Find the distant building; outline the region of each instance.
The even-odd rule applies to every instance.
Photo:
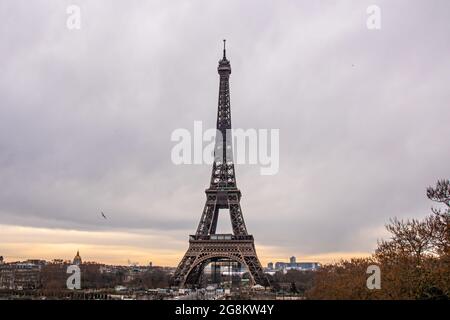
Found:
[[[271,262],[268,265],[268,271],[284,271],[291,270],[310,271],[314,271],[320,268],[320,263],[316,262],[297,262],[295,256],[291,256],[293,257],[290,257],[289,262],[276,262],[275,265]]]
[[[82,264],[82,260],[80,254],[79,256],[79,251],[77,251],[77,253],[73,260],[73,264],[76,265],[80,265]]]
[[[54,259],[49,263],[54,264],[61,264],[61,265],[65,263],[66,262],[62,259]]]
[[[23,290],[26,289],[37,289],[40,285],[40,272],[42,265],[33,263],[26,261],[27,262],[3,263],[0,267],[0,288],[7,289]]]
[[[4,263],[4,259],[3,256],[0,256],[0,265]]]
[[[25,263],[33,265],[39,266],[43,267],[42,266],[47,264],[48,263],[44,260],[38,259],[29,259],[25,261]]]

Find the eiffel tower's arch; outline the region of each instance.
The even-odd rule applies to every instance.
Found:
[[[246,266],[245,260],[239,254],[215,253],[208,253],[196,260],[191,266],[185,277],[184,281],[181,284],[182,288],[188,285],[192,285],[198,283],[200,277],[203,271],[208,264],[211,263],[223,260],[224,259],[231,261],[240,263],[241,265]],[[256,282],[251,275],[251,283],[252,285]]]

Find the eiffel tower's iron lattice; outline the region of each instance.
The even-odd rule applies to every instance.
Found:
[[[219,61],[218,72],[220,76],[217,118],[217,131],[215,143],[214,158],[211,177],[210,186],[206,191],[206,203],[195,235],[190,235],[189,248],[179,264],[174,275],[174,284],[181,287],[198,284],[202,272],[205,266],[212,262],[227,259],[237,262],[249,269],[252,284],[270,285],[264,273],[256,253],[253,236],[248,234],[240,205],[241,193],[236,184],[235,170],[233,160],[231,130],[231,117],[229,79],[231,72],[231,66],[226,57],[225,40],[224,41],[223,58]],[[229,209],[233,234],[216,234],[217,221],[220,209]]]

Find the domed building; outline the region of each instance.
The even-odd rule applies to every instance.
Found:
[[[82,260],[80,254],[79,256],[79,251],[77,251],[77,253],[73,260],[73,264],[76,265],[80,265],[82,264]]]

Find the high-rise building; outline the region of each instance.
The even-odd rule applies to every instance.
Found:
[[[312,271],[316,270],[320,268],[320,263],[318,262],[297,262],[295,256],[291,256],[293,257],[290,257],[289,262],[276,262],[274,268],[272,263],[268,264],[272,264],[272,268],[268,267],[269,269],[278,271],[295,270],[308,271]]]

